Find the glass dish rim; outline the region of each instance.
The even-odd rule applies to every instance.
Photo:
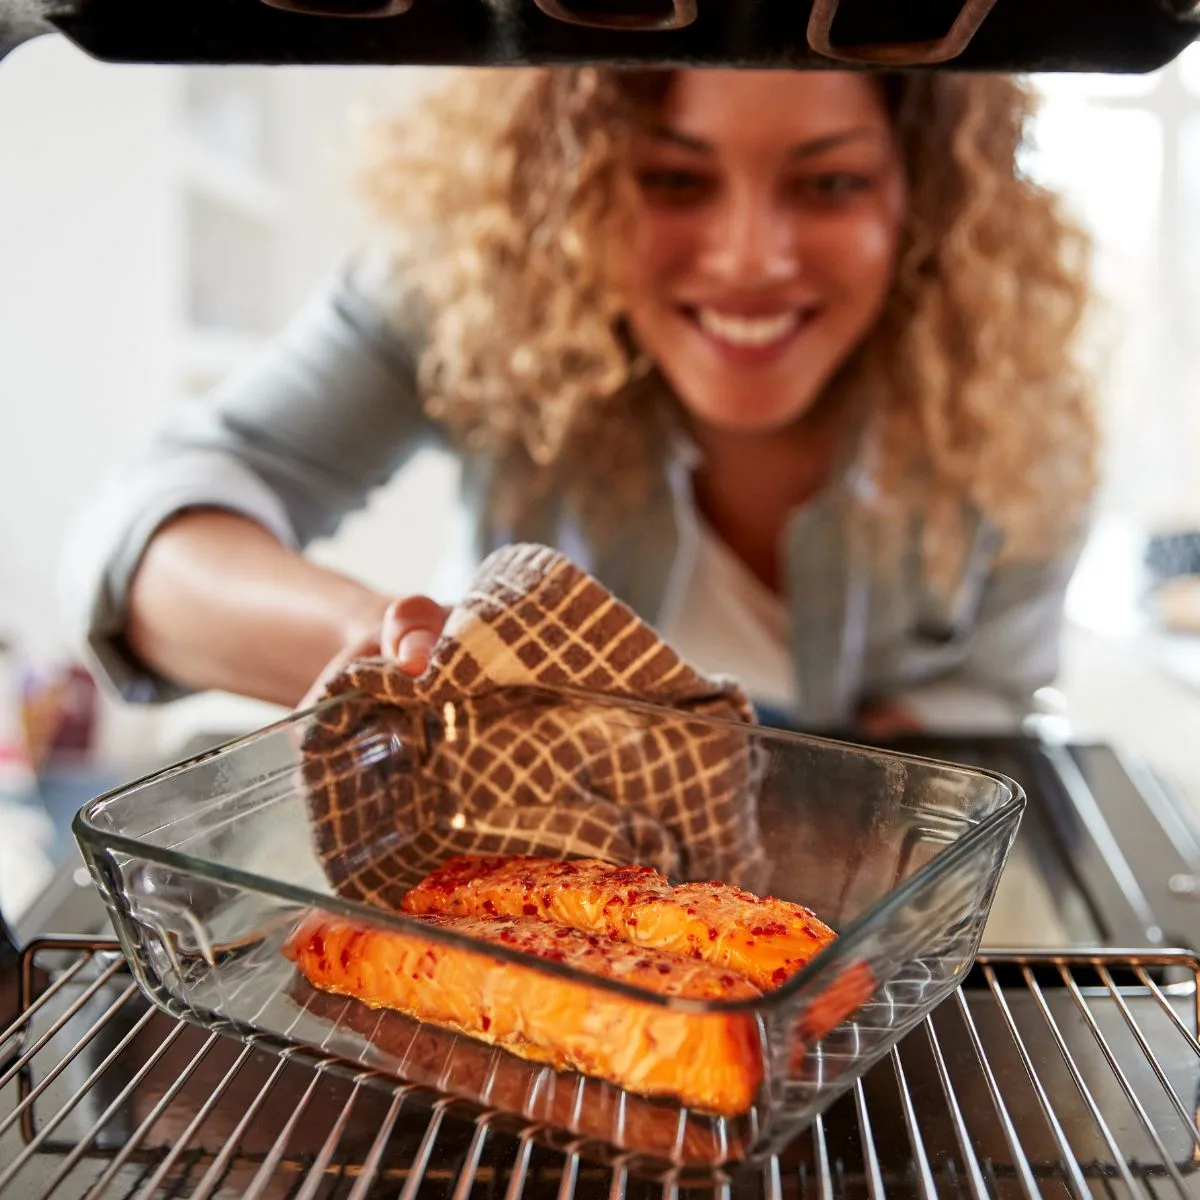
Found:
[[[129,795],[299,725],[317,713],[350,702],[362,693],[346,692],[284,716],[274,722],[108,790],[82,804],[71,822],[75,840],[90,851],[116,851],[198,877],[336,916],[361,921],[490,957],[657,1007],[696,1014],[762,1014],[764,1009],[782,1005],[819,977],[835,977],[873,927],[909,902],[915,894],[942,878],[1005,825],[1017,822],[1027,803],[1025,791],[1014,779],[992,770],[800,732],[747,723],[579,689],[535,686],[497,689],[606,705],[618,709],[752,731],[755,737],[948,770],[969,777],[991,779],[1009,792],[1008,799],[847,924],[837,937],[780,986],[753,997],[733,1000],[696,999],[659,994],[619,980],[590,975],[564,964],[420,922],[416,917],[328,894],[182,852],[151,845],[132,835],[108,832],[91,823],[91,815],[103,804]]]

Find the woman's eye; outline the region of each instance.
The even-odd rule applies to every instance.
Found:
[[[796,189],[801,195],[824,202],[834,202],[850,198],[869,189],[871,185],[870,177],[860,173],[841,171],[822,173],[807,177],[797,183]]]
[[[696,172],[677,169],[647,169],[639,173],[638,182],[643,192],[652,199],[672,203],[684,203],[702,199],[710,189],[710,182],[706,177]]]

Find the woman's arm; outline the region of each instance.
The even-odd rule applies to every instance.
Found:
[[[193,510],[169,520],[152,539],[130,587],[124,633],[128,647],[139,661],[163,677],[196,689],[220,689],[294,707],[321,671],[344,645],[379,637],[389,600],[359,583],[309,562],[283,545],[263,527],[239,514],[216,510]]]
[[[221,689],[293,707],[301,702],[325,668],[348,646],[359,652],[386,652],[415,674],[423,668],[444,619],[443,609],[422,596],[395,601],[337,573],[314,564],[280,544],[268,531],[243,517],[216,509],[183,513],[163,527],[153,539],[132,584],[125,638],[139,659],[165,677],[186,681],[191,687]]]
[[[437,435],[422,412],[416,386],[417,344],[386,329],[372,298],[349,275],[306,308],[270,347],[205,401],[175,409],[141,454],[118,470],[81,516],[63,559],[68,618],[89,645],[97,665],[129,700],[163,700],[194,689],[215,687],[293,704],[340,645],[381,621],[388,600],[355,582],[303,560],[299,552],[310,540],[328,534],[409,456]]]

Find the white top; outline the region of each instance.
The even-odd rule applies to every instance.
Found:
[[[734,676],[753,702],[768,705],[783,713],[795,713],[801,687],[793,672],[787,601],[764,585],[697,512],[695,560],[681,601],[660,633],[685,660],[706,674]],[[888,698],[922,725],[949,730],[961,729],[972,732],[1009,731],[1013,725],[1012,715],[987,694],[964,695],[952,683],[937,679],[903,689]]]
[[[753,700],[787,711],[794,711],[796,692],[789,646],[789,619],[786,601],[766,587],[744,564],[702,518],[698,522],[699,537],[693,569],[681,604],[663,635],[685,660],[705,674],[734,676]]]

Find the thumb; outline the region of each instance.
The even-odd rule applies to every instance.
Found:
[[[418,675],[427,667],[433,647],[439,639],[449,611],[427,597],[413,596],[394,601],[384,616],[381,640],[381,653],[386,657],[392,658],[409,674]]]

